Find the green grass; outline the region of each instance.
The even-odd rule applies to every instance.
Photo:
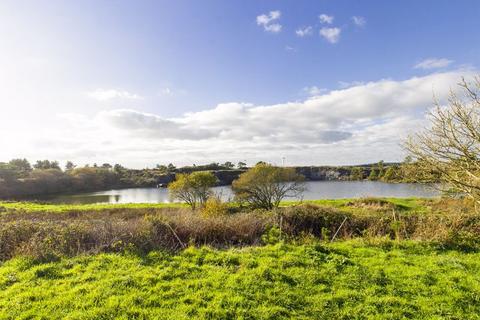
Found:
[[[428,210],[425,205],[430,201],[434,201],[434,199],[430,199],[418,198],[410,197],[412,198],[371,198],[373,199],[384,200],[394,205],[400,209],[407,211],[425,212]],[[344,199],[333,199],[311,200],[305,200],[301,202],[302,203],[308,203],[325,206],[329,206],[350,211],[355,211],[355,207],[348,205],[354,201],[362,200],[362,198],[358,198],[354,199],[350,198],[346,198]],[[299,201],[284,201],[280,205],[286,206],[295,205],[300,203]]]
[[[15,258],[0,265],[0,319],[268,319],[480,319],[480,253],[464,253],[456,251],[438,251],[422,243],[380,240],[373,246],[358,240],[329,244],[312,243],[296,244],[280,244],[269,246],[222,250],[191,247],[176,255],[153,251],[145,257],[132,254],[104,254],[78,257],[42,264],[26,258]]]
[[[52,204],[32,202],[28,202],[0,201],[0,214],[2,214],[2,209],[7,210],[23,211],[28,213],[37,212],[56,212],[58,213],[74,211],[98,211],[108,209],[136,209],[159,208],[174,208],[187,207],[186,203],[144,203],[122,204]],[[404,210],[409,211],[423,212],[427,210],[425,203],[433,200],[417,198],[379,198],[377,199],[385,200]],[[353,212],[357,209],[348,205],[348,204],[356,199],[336,199],[332,200],[328,200],[305,200],[301,202],[297,201],[283,201],[280,206],[288,206],[297,205],[301,203],[310,203],[320,205],[329,206]],[[237,203],[229,203],[233,206],[237,206]]]
[[[15,210],[24,211],[29,213],[36,212],[56,212],[58,213],[74,211],[99,211],[109,209],[134,209],[157,208],[175,208],[186,207],[187,205],[183,203],[143,203],[121,204],[50,204],[31,202],[4,202],[0,201],[0,209],[2,208],[9,210]]]

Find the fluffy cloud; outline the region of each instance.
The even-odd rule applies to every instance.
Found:
[[[352,19],[353,23],[358,27],[364,27],[366,24],[366,19],[364,17],[358,16],[353,16]]]
[[[136,167],[172,162],[179,164],[203,163],[212,161],[245,160],[250,164],[262,160],[280,163],[282,155],[287,158],[288,163],[308,165],[315,164],[347,164],[377,161],[381,159],[388,161],[401,160],[404,156],[399,144],[407,134],[423,126],[425,111],[432,106],[432,88],[440,102],[445,101],[446,95],[462,76],[470,77],[474,72],[466,70],[461,70],[434,74],[402,80],[385,79],[363,83],[343,89],[324,91],[316,87],[308,87],[319,93],[304,100],[267,105],[258,105],[238,102],[224,103],[203,111],[188,113],[175,118],[167,118],[157,114],[128,109],[105,110],[94,115],[82,114],[64,114],[52,125],[38,131],[34,138],[26,134],[0,142],[5,157],[50,158],[62,161],[71,160],[79,164],[121,161],[125,165]],[[0,136],[9,136],[8,129],[0,128]]]
[[[295,33],[296,33],[296,35],[300,37],[304,37],[307,36],[312,35],[313,31],[313,28],[311,26],[307,26],[307,27],[297,29]]]
[[[257,16],[256,21],[258,26],[263,26],[264,30],[268,32],[275,33],[277,33],[281,31],[282,27],[279,23],[275,22],[281,17],[281,12],[277,10],[275,11],[270,11],[269,14],[264,14]]]
[[[385,79],[327,92],[316,87],[307,88],[318,91],[316,95],[305,100],[271,105],[259,105],[235,102],[219,104],[215,108],[189,113],[177,118],[165,118],[155,114],[126,109],[104,111],[89,119],[84,116],[64,115],[65,126],[76,129],[72,135],[51,133],[36,144],[48,146],[48,150],[62,150],[70,156],[81,150],[97,160],[111,157],[125,159],[125,164],[140,165],[158,162],[160,158],[179,163],[195,163],[224,159],[245,159],[253,161],[263,160],[274,161],[282,156],[287,156],[289,163],[306,164],[330,163],[335,164],[376,161],[380,159],[391,160],[401,160],[403,155],[399,144],[409,131],[417,130],[423,124],[425,111],[432,105],[432,87],[440,100],[444,99],[450,87],[454,85],[462,75],[469,75],[468,71],[439,73],[399,81]],[[54,141],[49,140],[51,136],[65,137]],[[84,131],[78,129],[83,125],[87,126]]]
[[[340,37],[341,31],[341,29],[336,27],[332,28],[329,28],[325,27],[320,29],[319,34],[329,42],[333,44],[338,42]]]
[[[416,69],[422,69],[426,70],[431,69],[441,68],[449,66],[454,61],[444,58],[428,58],[418,63],[413,67]]]
[[[126,91],[111,89],[100,89],[87,93],[88,96],[94,99],[101,101],[105,101],[115,99],[142,99],[142,97],[136,94]]]
[[[334,20],[334,16],[330,16],[326,14],[321,14],[320,16],[319,14],[319,19],[321,23],[328,24],[332,24]]]

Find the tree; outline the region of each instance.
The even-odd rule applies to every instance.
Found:
[[[430,126],[410,137],[404,145],[415,162],[416,181],[422,181],[436,179],[440,182],[443,189],[466,195],[474,201],[476,208],[480,209],[480,77],[475,77],[473,82],[468,82],[464,79],[458,84],[463,94],[461,97],[451,90],[447,106],[442,106],[439,101],[434,101],[435,108],[429,113]]]
[[[237,163],[237,167],[238,169],[242,169],[246,168],[247,164],[244,162],[241,161]]]
[[[176,174],[176,180],[168,185],[168,189],[170,194],[170,199],[183,201],[189,205],[193,210],[198,206],[203,207],[209,197],[212,194],[211,189],[217,183],[217,179],[210,171],[198,171],[188,174]]]
[[[101,168],[103,169],[107,169],[108,170],[112,169],[112,165],[109,164],[109,163],[106,163],[102,164]]]
[[[15,180],[17,177],[17,173],[14,167],[11,165],[7,163],[2,163],[4,162],[0,163],[0,181],[2,180],[7,182],[11,182]]]
[[[353,180],[363,180],[364,178],[364,173],[363,168],[359,167],[353,167],[350,174],[350,179]]]
[[[72,162],[71,161],[67,161],[65,166],[65,170],[67,171],[71,171],[71,170],[75,169],[76,165]]]
[[[381,178],[382,178],[385,172],[384,165],[384,161],[382,160],[380,161],[379,161],[377,165],[378,171],[377,177],[380,179]]]
[[[242,202],[244,201],[256,208],[271,209],[279,206],[281,200],[287,197],[297,197],[303,193],[304,189],[304,177],[296,173],[295,168],[277,167],[264,163],[260,163],[241,174],[238,179],[233,182],[232,188],[235,193],[236,199]]]
[[[35,170],[36,169],[44,170],[51,169],[61,170],[59,165],[58,161],[40,160],[38,160],[34,166]]]
[[[378,178],[378,173],[377,168],[373,167],[370,172],[369,177],[368,175],[368,180],[373,181],[377,180]]]
[[[27,159],[11,159],[8,164],[17,172],[19,178],[20,177],[26,177],[32,170],[32,168],[30,164]]]
[[[397,178],[398,180],[398,172],[399,170],[397,166],[389,166],[382,177],[382,180],[386,182],[395,181]]]
[[[233,169],[235,166],[232,162],[228,161],[226,162],[222,165],[228,169]]]
[[[156,165],[156,169],[163,173],[166,173],[168,170],[167,166],[158,164]]]
[[[175,171],[176,167],[171,163],[169,163],[167,167],[168,171],[171,172]]]
[[[118,164],[115,164],[113,168],[114,172],[118,173],[122,173],[121,172],[126,170],[127,169],[122,166],[123,165]]]

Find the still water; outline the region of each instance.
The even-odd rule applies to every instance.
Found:
[[[425,185],[402,183],[395,184],[371,181],[312,181],[306,183],[306,190],[303,194],[302,200],[329,199],[354,198],[371,196],[374,197],[434,197],[439,195],[437,191]],[[167,189],[163,188],[135,188],[133,189],[122,189],[72,195],[64,195],[51,198],[46,201],[53,203],[80,204],[107,203],[166,203],[170,202]],[[214,187],[213,191],[226,201],[233,199],[233,195],[230,186]],[[301,200],[299,199],[291,198],[285,200]]]

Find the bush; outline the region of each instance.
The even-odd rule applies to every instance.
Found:
[[[202,216],[207,217],[216,217],[223,216],[229,214],[229,209],[228,204],[223,202],[220,198],[216,196],[211,196],[206,202],[204,206],[201,210],[201,212]]]

